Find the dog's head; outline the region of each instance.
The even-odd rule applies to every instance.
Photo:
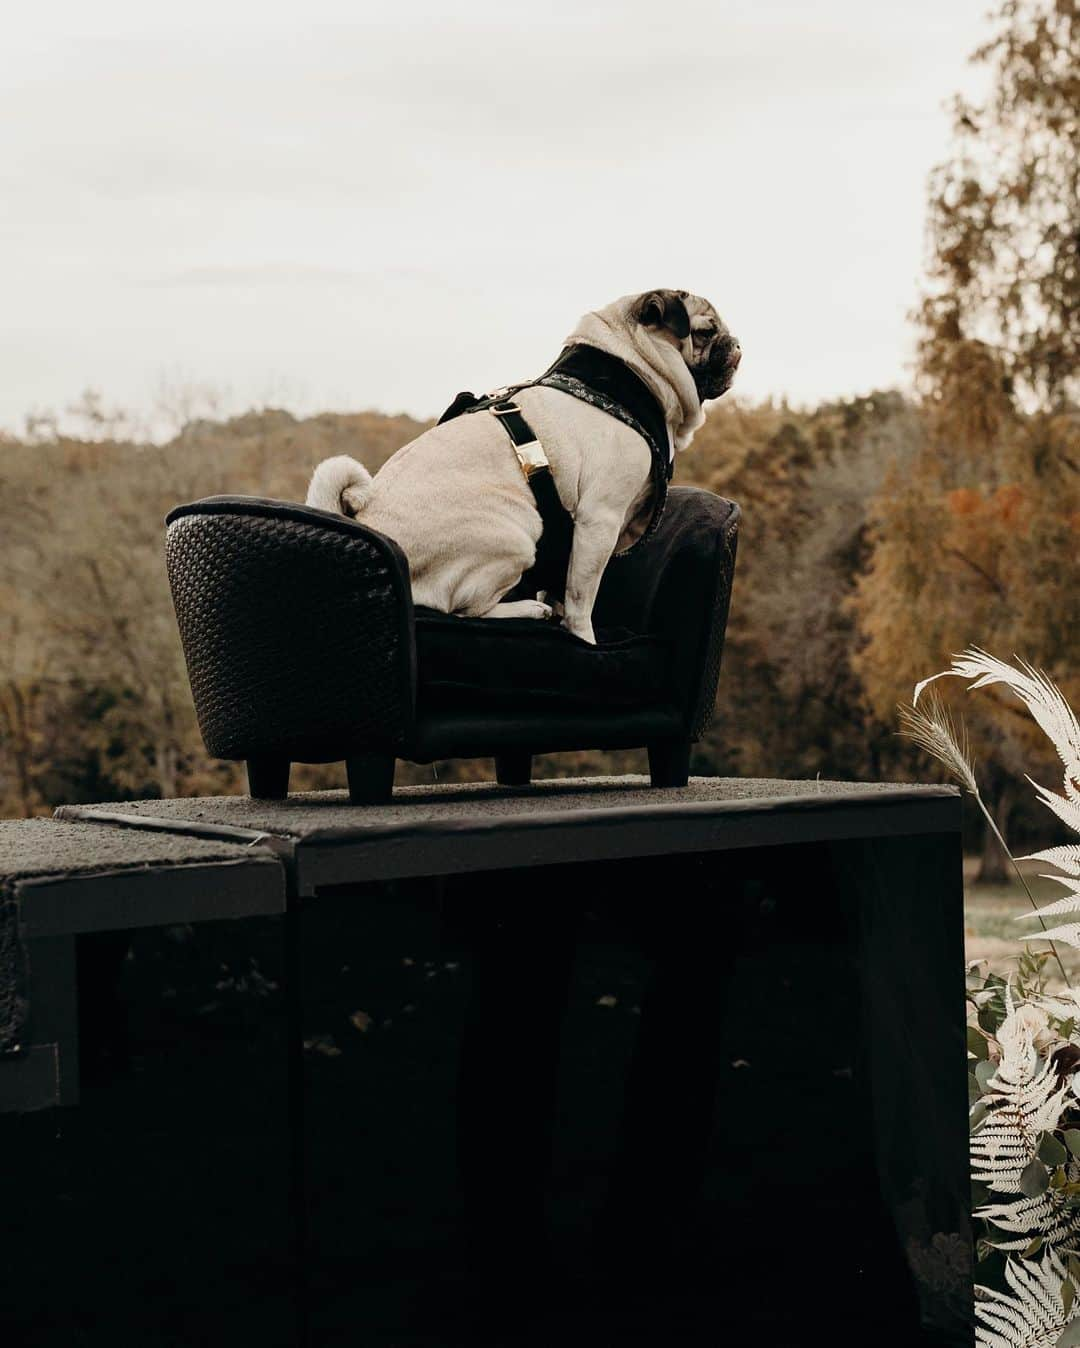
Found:
[[[655,337],[670,342],[681,354],[692,376],[701,401],[718,398],[729,389],[741,358],[741,347],[711,304],[706,300],[682,290],[661,289],[643,293],[632,310],[632,317]]]

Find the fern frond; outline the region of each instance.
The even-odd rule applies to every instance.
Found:
[[[977,647],[970,647],[959,655],[954,655],[951,668],[917,684],[913,697],[916,704],[923,689],[937,678],[954,676],[972,679],[970,691],[1002,682],[1024,702],[1030,714],[1050,740],[1065,768],[1064,781],[1066,798],[1080,805],[1080,723],[1058,688],[1045,674],[1017,657],[1017,669]]]
[[[1080,845],[1074,844],[1066,844],[1043,850],[1027,856],[1018,858],[1018,860],[1043,862],[1053,865],[1070,876],[1080,878]],[[1043,877],[1047,878],[1060,878],[1058,877]]]
[[[1005,987],[1006,1015],[997,1035],[1003,1055],[981,1098],[989,1108],[985,1124],[970,1138],[971,1178],[987,1184],[997,1194],[1021,1194],[1021,1173],[1036,1154],[1042,1134],[1056,1128],[1064,1108],[1069,1087],[1060,1085],[1052,1062],[1046,1061],[1040,1065],[1031,1030],[1018,1021],[1010,987]],[[1034,1234],[1045,1234],[1041,1227],[1024,1227]],[[1017,1229],[999,1222],[991,1218],[1006,1230]]]
[[[985,1183],[997,1194],[1021,1194],[1020,1177],[1037,1152],[1041,1135],[1056,1128],[1066,1105],[1068,1086],[1059,1086],[1055,1067],[1048,1060],[1037,1075],[1025,1083],[1008,1085],[1000,1080],[1000,1071],[991,1082],[989,1091],[982,1097],[990,1107],[984,1125],[972,1135],[970,1144],[972,1179]],[[1034,1234],[1044,1234],[1041,1228],[1027,1227]]]
[[[976,1289],[975,1315],[980,1323],[976,1327],[976,1342],[980,1348],[1054,1348],[1074,1314],[1065,1310],[1062,1292],[1067,1270],[1053,1248],[1048,1248],[1041,1261],[1007,1259],[1004,1275],[1012,1293],[1002,1292],[981,1286]]]
[[[1080,835],[1080,791],[1071,798],[1063,797],[1034,782],[1031,778],[1026,778],[1035,789],[1039,799],[1049,808],[1069,827]]]
[[[1075,877],[1054,873],[1046,873],[1040,872],[1038,877],[1061,886],[1069,894],[1080,897],[1080,877]]]
[[[1007,1252],[1018,1252],[1024,1250],[1035,1236],[1042,1236],[1048,1245],[1057,1245],[1069,1242],[1080,1232],[1080,1210],[1068,1206],[1058,1190],[1049,1188],[1034,1198],[1023,1197],[1011,1203],[989,1204],[982,1205],[974,1210],[973,1216],[990,1221],[1001,1231],[1011,1234],[1015,1238],[1006,1240],[994,1239],[994,1248]]]
[[[1017,921],[1028,920],[1034,917],[1044,918],[1050,916],[1080,910],[1080,880],[1074,880],[1070,877],[1046,874],[1039,877],[1059,883],[1068,891],[1062,898],[1042,906],[1030,913],[1020,913],[1013,919]]]
[[[1054,942],[1059,942],[1080,949],[1080,922],[1075,922],[1056,927],[1037,934],[1033,934],[1032,939],[1044,939]]]

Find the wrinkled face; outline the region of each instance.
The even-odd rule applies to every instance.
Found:
[[[636,311],[637,320],[655,335],[669,341],[682,355],[693,378],[701,401],[718,398],[730,388],[741,357],[741,347],[709,301],[680,290],[655,290],[641,295]]]

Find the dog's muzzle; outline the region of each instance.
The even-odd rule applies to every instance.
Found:
[[[737,340],[729,334],[717,340],[710,354],[707,364],[694,371],[695,384],[702,400],[717,398],[729,389],[742,357],[741,346]]]

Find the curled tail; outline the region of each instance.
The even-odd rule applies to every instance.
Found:
[[[327,459],[316,466],[310,482],[306,500],[307,506],[354,517],[363,509],[371,495],[373,479],[369,472],[356,460],[346,455],[339,455]]]

